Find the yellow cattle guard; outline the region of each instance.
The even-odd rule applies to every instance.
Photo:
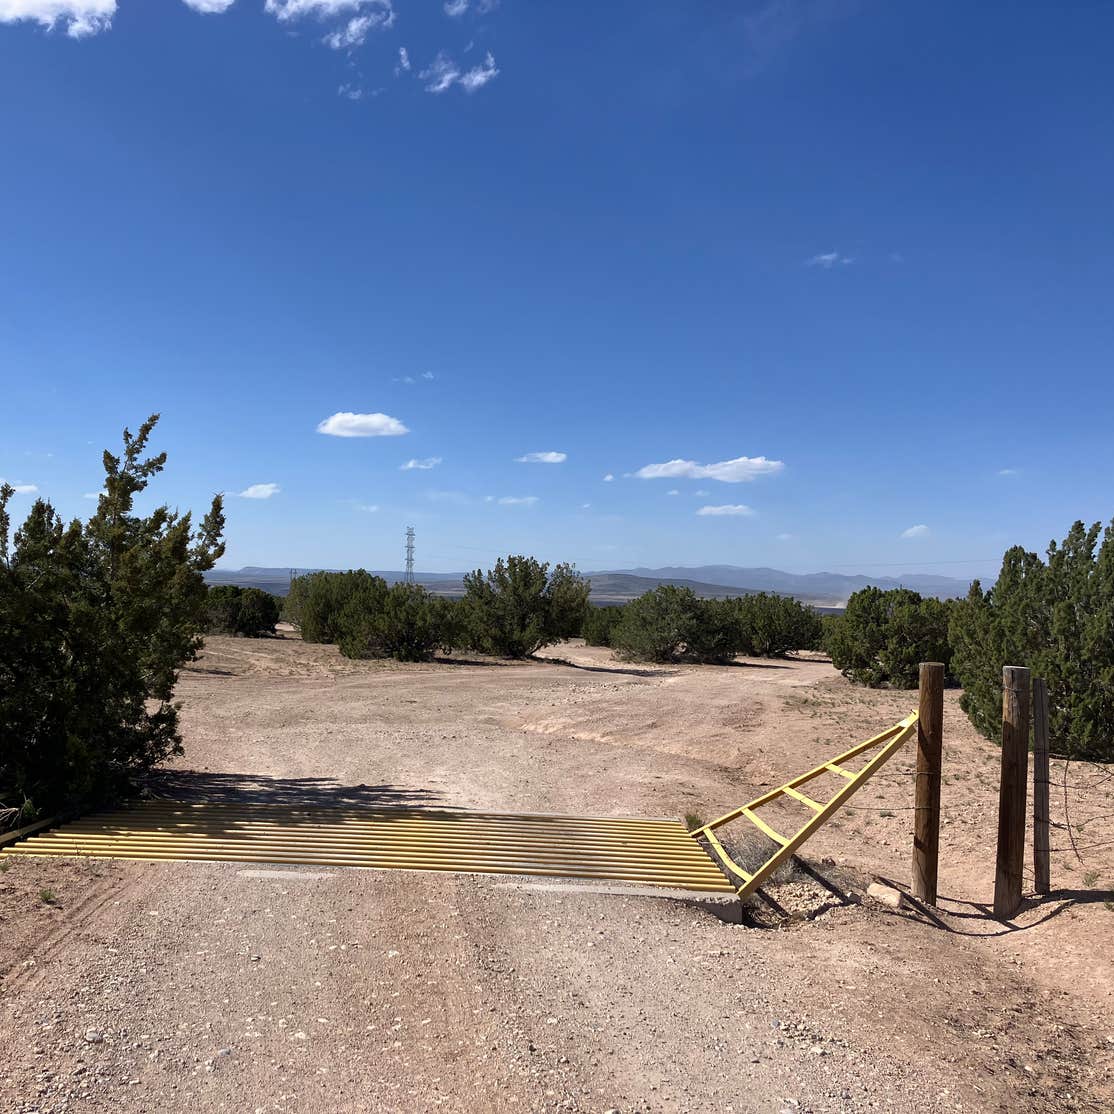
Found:
[[[747,897],[762,885],[916,730],[915,713],[879,735],[690,833],[679,820],[597,817],[425,809],[305,807],[247,802],[201,803],[157,800],[83,818],[6,845],[3,854],[152,860],[241,862],[527,875],[619,881]],[[734,862],[714,832],[737,818],[745,818],[780,846],[753,875]],[[810,808],[816,814],[790,838],[779,833],[754,811],[784,796]],[[827,802],[816,801],[799,788],[826,773],[835,773],[847,781]],[[858,772],[846,769],[844,763],[872,749],[878,749]]]
[[[581,817],[540,814],[501,814],[465,811],[311,807],[248,803],[187,803],[162,800],[84,818],[7,847],[8,855],[57,855],[148,860],[195,860],[514,874],[623,881],[714,893],[733,894],[734,888],[680,821]]]

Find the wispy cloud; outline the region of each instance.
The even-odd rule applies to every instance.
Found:
[[[690,460],[676,459],[662,463],[647,465],[635,472],[634,476],[641,479],[677,478],[698,479],[709,479],[729,483],[750,482],[762,476],[777,474],[784,469],[784,463],[761,456],[753,458],[743,456],[733,459],[705,465]]]
[[[665,493],[669,496],[678,496],[681,494],[679,489],[672,489]]]
[[[364,91],[360,86],[347,83],[343,83],[337,88],[338,95],[343,97],[351,101],[359,101],[363,99],[365,95]]]
[[[848,265],[854,262],[853,257],[845,256],[836,251],[815,254],[804,262],[806,266],[828,269],[838,266]]]
[[[101,492],[87,492],[82,495],[83,499],[91,500],[95,500],[99,499]]]
[[[279,493],[281,489],[277,483],[259,483],[251,485],[242,491],[235,493],[240,497],[248,499],[263,500],[268,499]]]
[[[751,507],[741,504],[703,506],[695,513],[700,516],[752,516],[756,513]]]
[[[76,39],[87,37],[109,29],[117,8],[116,0],[0,0],[0,23],[34,22],[49,30],[61,27],[69,37]]]
[[[411,470],[430,470],[434,468],[442,462],[442,458],[434,456],[420,459],[411,459],[400,466],[400,470],[406,471]]]
[[[787,542],[796,540],[796,535],[787,532],[776,534],[776,540],[783,542]]]
[[[352,49],[361,46],[371,30],[391,26],[383,12],[376,12],[353,17],[346,24],[324,36],[323,42],[334,50]],[[393,11],[389,18],[393,22]]]
[[[319,423],[316,430],[320,433],[338,437],[366,437],[397,436],[406,434],[410,431],[402,422],[395,418],[379,412],[369,413],[337,412]]]
[[[927,536],[930,532],[929,527],[924,524],[918,524],[908,528],[901,533],[900,537],[903,539],[913,539]]]
[[[510,496],[505,496],[498,499],[497,502],[502,505],[513,506],[532,506],[539,502],[538,496],[524,496],[520,497]]]
[[[404,72],[409,72],[411,69],[411,64],[409,54],[406,47],[400,47],[398,52],[399,60],[398,64],[395,69],[395,75],[399,76]]]
[[[516,462],[525,463],[534,463],[555,464],[564,463],[567,459],[567,453],[556,451],[540,451],[527,453],[515,459]]]
[[[354,505],[358,511],[369,513],[374,513],[378,512],[380,508],[379,505],[371,504],[358,503]]]
[[[1014,477],[1019,475],[1019,470],[1014,468],[1004,468],[997,471],[997,475],[1000,477]]]
[[[25,495],[34,494],[38,493],[39,489],[37,485],[33,483],[13,483],[10,483],[16,494]],[[3,485],[6,481],[0,478],[0,485]]]
[[[417,77],[426,82],[425,88],[427,92],[438,95],[447,91],[456,83],[467,93],[475,92],[494,79],[499,73],[493,54],[488,51],[482,64],[465,71],[448,55],[442,51],[436,57],[430,66],[420,72]]]
[[[231,7],[235,0],[183,0],[186,6],[202,14],[220,14],[226,11]]]
[[[603,476],[603,482],[613,482],[615,477],[612,473],[608,473]]]
[[[434,490],[425,491],[425,498],[433,502],[449,503],[459,505],[466,505],[472,502],[470,496],[463,492],[448,490]]]
[[[469,0],[445,0],[443,7],[445,14],[452,18],[457,18],[461,17],[467,12],[469,4]]]

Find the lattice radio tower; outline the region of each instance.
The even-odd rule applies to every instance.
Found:
[[[415,531],[412,526],[408,526],[406,532],[406,552],[405,575],[405,582],[411,585],[414,581],[414,547]]]

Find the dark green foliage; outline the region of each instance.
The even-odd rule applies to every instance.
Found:
[[[762,592],[731,600],[745,637],[740,640],[741,649],[737,652],[767,657],[780,657],[795,651],[820,649],[822,638],[822,628],[819,616],[813,609],[792,598]]]
[[[885,590],[869,587],[851,595],[844,616],[826,626],[825,645],[834,665],[855,682],[874,687],[885,685],[900,688],[915,688],[918,683],[919,662],[942,661],[947,671],[951,658],[948,631],[950,605],[934,598],[922,598],[919,593],[905,589]]]
[[[120,790],[127,777],[181,751],[177,709],[170,701],[180,666],[196,656],[206,618],[207,590],[202,576],[222,554],[223,513],[219,496],[195,532],[191,518],[160,506],[145,517],[133,513],[133,501],[165,464],[165,454],[143,458],[157,415],[148,419],[134,436],[125,430],[122,457],[104,453],[105,482],[95,515],[87,522],[62,523],[48,502],[37,500],[11,545],[8,503],[14,492],[9,485],[0,486],[0,803],[21,809],[24,817],[36,809],[71,809],[105,800]]]
[[[628,604],[611,632],[611,645],[628,659],[661,662],[684,660],[709,663],[732,661],[738,655],[781,656],[792,651],[815,648],[820,641],[821,627],[816,612],[792,599],[763,593],[719,600],[698,598],[689,588],[666,585],[654,589]]]
[[[622,606],[616,606],[594,607],[590,606],[585,616],[582,631],[582,635],[587,645],[608,647],[612,645],[611,638],[613,629],[621,619],[624,610]]]
[[[344,631],[353,629],[359,622],[362,615],[379,612],[388,588],[385,581],[361,569],[347,572],[318,572],[295,578],[292,582],[284,611],[285,618],[298,628],[304,641],[314,643],[336,643]]]
[[[207,632],[259,637],[273,634],[280,614],[280,601],[268,593],[256,588],[243,588],[233,585],[217,585],[209,588],[207,602]]]
[[[625,605],[621,619],[611,632],[612,645],[622,657],[632,660],[656,662],[668,662],[678,660],[684,655],[700,622],[701,602],[689,588],[662,584]]]
[[[960,703],[977,729],[991,739],[1001,738],[1001,679],[1003,665],[1025,665],[1049,684],[1051,745],[1060,753],[1102,761],[1114,761],[1114,523],[1103,533],[1098,522],[1089,528],[1076,521],[1062,544],[1050,543],[1046,560],[1017,546],[1006,551],[997,583],[984,593],[976,581],[967,598],[954,606],[950,627],[955,673],[964,690]]]
[[[461,612],[471,646],[479,651],[512,658],[525,658],[547,644],[580,634],[588,604],[589,584],[569,564],[558,564],[551,573],[548,564],[523,555],[498,559],[494,568],[485,573],[479,570],[464,576],[465,592]]]
[[[344,609],[339,646],[341,653],[348,657],[359,658],[393,657],[397,660],[415,662],[431,660],[434,651],[444,640],[443,625],[450,609],[445,606],[447,602],[431,597],[424,587],[400,582],[393,585],[370,607],[365,610],[359,605],[350,605]]]

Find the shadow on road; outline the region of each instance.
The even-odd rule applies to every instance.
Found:
[[[320,777],[276,778],[254,774],[220,773],[177,769],[155,771],[146,779],[145,787],[152,797],[194,802],[268,804],[301,807],[382,807],[405,808],[428,806],[439,802],[439,795],[423,789],[413,789],[390,784],[343,785],[332,779]]]

